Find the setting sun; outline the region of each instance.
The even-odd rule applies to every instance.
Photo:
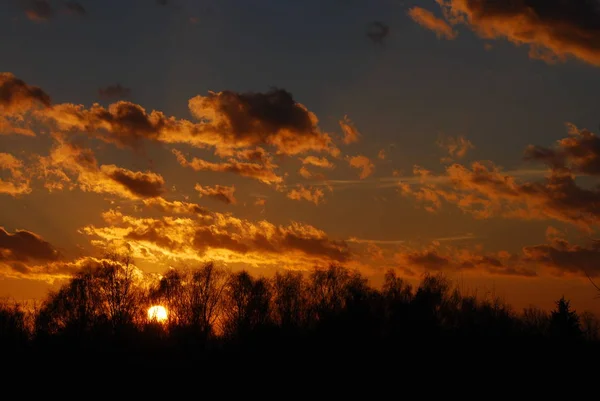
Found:
[[[163,322],[167,321],[168,314],[166,308],[162,306],[158,305],[154,305],[148,309],[148,319],[152,321]]]

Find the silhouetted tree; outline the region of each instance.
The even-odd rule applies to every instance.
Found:
[[[277,272],[271,281],[272,295],[272,304],[273,320],[284,329],[300,328],[308,324],[309,302],[307,284],[301,272],[284,271],[283,273]]]
[[[549,328],[551,337],[568,340],[579,339],[582,335],[579,321],[579,317],[576,312],[570,308],[570,302],[563,297],[556,302],[556,309],[551,312],[551,315]]]
[[[26,315],[20,304],[16,302],[11,302],[7,300],[0,300],[0,349],[8,351],[23,347],[26,344],[29,337],[29,329],[26,322]]]
[[[96,269],[95,276],[97,280],[97,287],[102,301],[105,306],[108,319],[114,330],[118,330],[134,324],[137,320],[143,316],[142,305],[142,294],[140,290],[136,285],[137,275],[139,272],[133,264],[130,255],[122,255],[115,253],[110,253],[105,256],[101,263],[100,267]]]
[[[589,311],[584,311],[580,316],[581,329],[584,336],[586,340],[591,341],[598,341],[600,338],[600,321],[596,315]]]
[[[224,333],[230,337],[243,338],[258,329],[265,326],[270,321],[270,312],[269,308],[270,300],[270,294],[267,280],[263,278],[254,279],[246,270],[231,274],[224,292]]]

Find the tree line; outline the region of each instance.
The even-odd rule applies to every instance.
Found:
[[[171,269],[154,282],[142,279],[128,256],[112,254],[97,266],[88,266],[77,273],[59,289],[49,294],[43,302],[28,310],[18,303],[5,301],[0,304],[0,351],[21,360],[45,355],[68,354],[88,358],[117,353],[142,361],[159,358],[172,361],[188,361],[212,357],[224,358],[261,351],[263,355],[304,357],[323,354],[352,355],[403,355],[418,350],[420,357],[456,352],[462,353],[495,350],[500,358],[507,349],[545,352],[549,349],[596,351],[599,342],[600,322],[590,313],[577,314],[565,298],[557,299],[555,309],[549,312],[529,307],[518,313],[499,298],[480,299],[476,296],[464,294],[442,274],[425,274],[416,288],[391,270],[387,272],[380,288],[370,286],[367,279],[358,272],[336,265],[305,272],[281,271],[269,278],[253,276],[246,271],[232,271],[209,263],[191,268]],[[169,311],[165,322],[150,319],[147,312],[152,305],[162,305]]]

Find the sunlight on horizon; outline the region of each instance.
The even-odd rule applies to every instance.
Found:
[[[155,321],[161,323],[163,323],[167,321],[168,317],[168,313],[166,308],[160,305],[153,305],[155,306],[151,306],[148,310],[148,319],[151,321]]]

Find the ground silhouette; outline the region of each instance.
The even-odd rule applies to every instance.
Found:
[[[282,271],[269,278],[253,276],[246,271],[233,272],[210,263],[191,268],[172,269],[151,283],[140,277],[130,258],[113,253],[99,265],[84,268],[32,310],[9,300],[0,305],[0,351],[6,364],[30,371],[81,371],[108,366],[112,372],[196,372],[206,378],[219,376],[226,372],[229,377],[270,372],[281,373],[308,369],[315,375],[325,377],[332,374],[378,374],[382,377],[469,377],[484,374],[489,378],[504,371],[516,378],[542,373],[555,374],[560,369],[587,374],[597,371],[589,362],[598,360],[600,353],[598,337],[599,321],[589,313],[579,316],[566,299],[560,297],[551,313],[531,307],[518,313],[500,299],[479,299],[475,296],[462,294],[441,274],[425,274],[417,287],[413,287],[392,271],[387,272],[382,288],[373,288],[360,273],[337,265],[314,269],[308,273]],[[147,312],[151,305],[163,305],[168,311],[168,319],[162,323],[149,319]]]

